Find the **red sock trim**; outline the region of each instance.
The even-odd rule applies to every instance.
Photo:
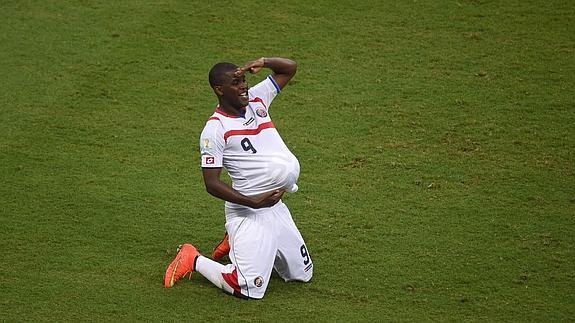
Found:
[[[238,280],[237,270],[235,268],[232,273],[222,273],[222,276],[225,281],[236,293],[240,293],[241,295],[241,290],[239,285]]]

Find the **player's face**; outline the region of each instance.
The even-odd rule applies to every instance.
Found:
[[[221,90],[222,92],[222,99],[224,100],[232,106],[237,109],[243,108],[248,105],[249,101],[248,94],[248,85],[245,78],[244,74],[238,75],[234,72],[230,72],[225,75],[227,75],[226,80],[222,86]]]

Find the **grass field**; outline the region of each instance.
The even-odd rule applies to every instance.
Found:
[[[5,321],[567,321],[575,321],[575,7],[571,1],[386,1],[152,1],[26,1],[0,1],[0,215],[0,320]],[[191,242],[208,254],[224,233],[223,203],[205,193],[199,166],[198,135],[217,104],[206,79],[209,68],[218,61],[241,63],[263,56],[285,56],[299,62],[299,72],[270,110],[277,128],[302,165],[298,193],[285,197],[316,264],[311,284],[285,283],[274,275],[263,301],[246,301],[227,296],[198,274],[169,290],[162,288],[162,276],[179,243]],[[265,73],[248,79],[254,85]]]

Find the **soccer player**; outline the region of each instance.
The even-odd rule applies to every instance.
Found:
[[[231,294],[244,298],[260,299],[264,296],[273,268],[286,281],[298,281],[307,282],[312,278],[313,264],[304,241],[292,218],[288,209],[281,199],[285,192],[296,192],[298,188],[296,183],[299,176],[299,162],[284,143],[270,118],[270,104],[295,74],[297,66],[294,61],[284,58],[261,58],[247,63],[242,67],[227,63],[219,63],[213,66],[209,73],[209,82],[219,102],[215,112],[207,121],[200,138],[201,162],[204,181],[208,193],[225,201],[226,227],[230,247],[229,256],[231,264],[223,265],[201,255],[192,244],[184,244],[166,270],[163,286],[169,288],[182,277],[195,271],[200,273],[218,287]],[[245,77],[246,72],[257,73],[264,68],[270,68],[273,74],[249,89]],[[226,169],[234,184],[230,187],[220,179],[222,166]]]

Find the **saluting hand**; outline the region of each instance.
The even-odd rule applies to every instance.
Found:
[[[242,75],[247,71],[248,71],[252,74],[256,74],[257,73],[264,67],[265,61],[263,57],[253,61],[248,62],[242,67],[238,68],[236,72],[235,71],[235,76],[238,77]]]

